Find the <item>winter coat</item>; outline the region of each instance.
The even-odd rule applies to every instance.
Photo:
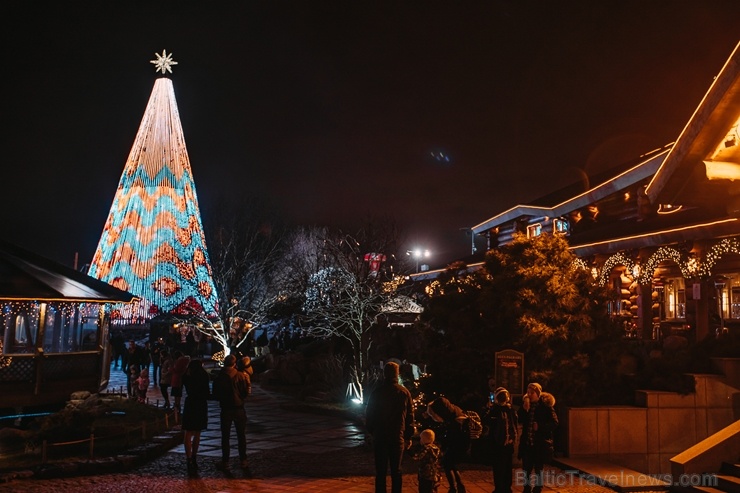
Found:
[[[419,465],[418,474],[418,478],[436,483],[440,481],[441,477],[441,469],[440,464],[441,450],[436,444],[432,443],[425,445],[420,445],[421,450],[414,454],[414,459],[418,461]]]
[[[190,356],[184,355],[179,357],[174,361],[171,378],[171,386],[175,388],[182,387],[182,377],[187,369],[190,361]]]
[[[161,361],[160,378],[160,385],[171,385],[173,365],[172,357],[167,357]]]
[[[554,450],[553,439],[553,432],[559,423],[557,415],[554,409],[555,399],[553,395],[547,392],[542,392],[538,401],[530,406],[529,411],[525,411],[523,407],[519,409],[519,420],[522,425],[522,435],[520,441],[519,458],[529,457],[534,457],[547,464],[552,459]],[[537,424],[537,431],[530,427],[533,422]]]
[[[219,401],[221,409],[234,409],[243,408],[250,389],[244,373],[239,371],[233,366],[224,367],[213,382],[213,397]]]
[[[409,390],[394,381],[385,381],[370,394],[366,411],[366,428],[376,441],[388,443],[407,441],[411,439],[415,431],[414,424],[412,398]]]
[[[465,423],[468,418],[464,411],[444,397],[439,397],[430,403],[431,410],[440,417],[443,421],[436,426],[437,435],[443,454],[442,464],[446,470],[456,469],[458,463],[462,461],[468,453],[471,443],[470,437]]]
[[[490,446],[496,448],[510,447],[513,452],[513,446],[517,440],[517,434],[518,430],[516,414],[510,404],[501,405],[495,402],[487,411],[482,420],[488,431],[486,438]]]
[[[150,380],[148,374],[148,369],[144,367],[141,371],[138,377],[135,381],[137,389],[137,397],[140,402],[145,402],[146,398],[146,394],[150,383]]]

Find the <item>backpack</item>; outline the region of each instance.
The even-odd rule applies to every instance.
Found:
[[[468,418],[466,422],[467,431],[470,439],[473,440],[479,439],[482,436],[483,430],[481,419],[478,413],[474,411],[465,411],[465,413]]]

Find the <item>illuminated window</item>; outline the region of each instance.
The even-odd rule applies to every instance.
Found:
[[[565,219],[559,218],[553,219],[553,232],[556,234],[567,235],[569,231],[569,223]]]
[[[667,278],[664,283],[663,296],[663,300],[666,319],[686,319],[686,299],[684,278]]]
[[[538,236],[542,233],[542,228],[541,224],[537,223],[532,225],[527,226],[527,236],[528,238],[532,238]]]
[[[55,336],[58,336],[58,333],[55,333],[55,323],[57,311],[53,306],[48,306],[46,312],[46,317],[44,331],[44,340],[43,347],[45,352],[48,353],[57,347],[55,344]]]
[[[727,274],[727,280],[721,292],[722,314],[723,318],[728,319],[740,319],[740,274]]]
[[[15,330],[15,344],[20,345],[26,345],[28,342],[28,333],[26,321],[26,317],[23,315],[19,315],[16,317]]]

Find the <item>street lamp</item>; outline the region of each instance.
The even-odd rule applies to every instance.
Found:
[[[413,257],[415,260],[416,269],[416,273],[420,272],[419,271],[420,260],[423,258],[428,258],[431,254],[428,249],[423,249],[418,248],[413,250],[406,250],[406,254]]]

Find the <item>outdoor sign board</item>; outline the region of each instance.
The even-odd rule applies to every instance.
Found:
[[[495,353],[495,377],[497,386],[505,387],[512,396],[524,394],[524,373],[523,369],[524,361],[524,354],[514,350],[508,349]]]

